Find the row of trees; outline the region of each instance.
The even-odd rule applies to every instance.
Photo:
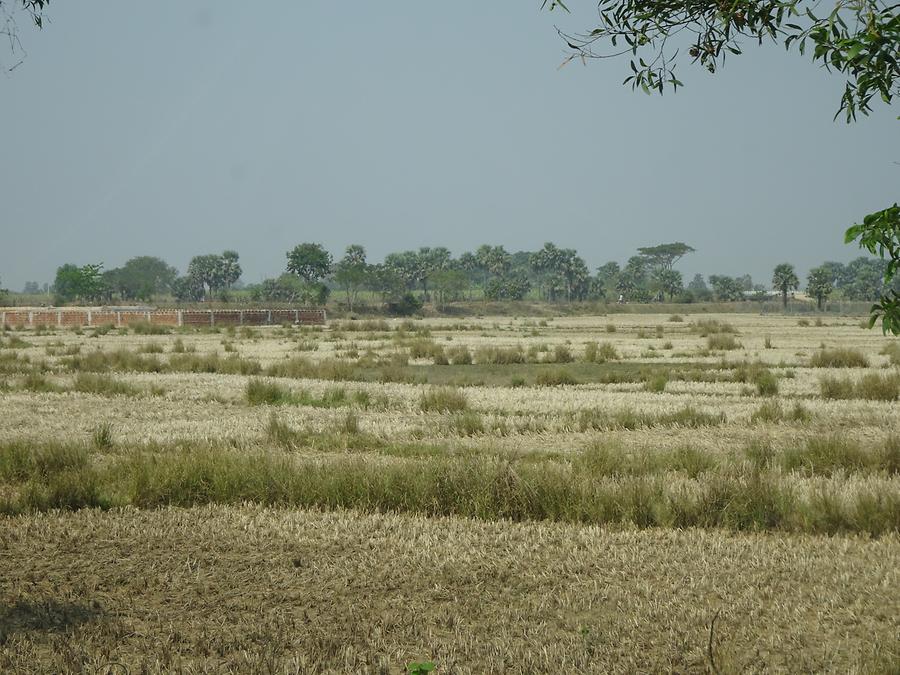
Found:
[[[446,247],[429,247],[390,253],[379,263],[370,263],[363,245],[349,245],[337,261],[320,243],[302,243],[287,252],[284,272],[259,284],[243,287],[253,300],[324,305],[335,288],[341,292],[341,299],[352,312],[364,294],[373,295],[390,311],[407,314],[432,301],[439,308],[452,301],[476,297],[497,301],[536,298],[553,302],[595,300],[630,302],[674,301],[679,302],[767,299],[776,290],[786,305],[789,294],[802,286],[791,264],[783,263],[774,269],[771,285],[756,284],[750,276],[696,275],[686,284],[675,263],[696,250],[682,241],[641,248],[622,265],[614,260],[601,265],[593,275],[577,251],[548,242],[540,250],[510,252],[500,245],[485,245],[455,257]],[[58,269],[52,289],[56,304],[72,302],[148,301],[165,294],[187,303],[227,298],[238,286],[242,271],[237,251],[227,250],[220,254],[198,255],[191,259],[184,275],[158,257],[135,256],[119,268],[103,271],[102,264],[64,265]],[[883,279],[887,263],[882,259],[861,257],[849,263],[826,262],[810,271],[805,288],[821,307],[828,298],[875,301],[884,290]],[[38,291],[38,283],[29,282],[25,291]]]

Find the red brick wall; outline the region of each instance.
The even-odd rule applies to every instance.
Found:
[[[265,325],[292,324],[298,321],[303,324],[325,324],[325,310],[317,309],[285,310],[184,310],[140,311],[68,310],[0,311],[0,322],[12,327],[35,327],[41,325],[52,327],[96,326],[106,324],[126,326],[149,321],[157,325],[177,326],[181,315],[181,324],[185,326],[226,326],[247,325],[260,326]]]

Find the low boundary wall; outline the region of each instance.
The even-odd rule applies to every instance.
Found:
[[[278,325],[284,324],[321,325],[326,324],[326,313],[324,309],[290,309],[198,310],[118,310],[99,308],[95,309],[56,309],[0,310],[0,325],[17,328],[94,326],[109,325],[124,327],[140,323],[174,327],[255,326]]]

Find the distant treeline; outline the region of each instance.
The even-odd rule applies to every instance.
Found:
[[[184,302],[245,300],[305,304],[325,304],[331,297],[352,311],[362,303],[379,305],[391,313],[410,314],[429,302],[440,308],[452,302],[480,299],[495,301],[532,299],[553,302],[592,301],[621,302],[683,302],[761,300],[770,298],[774,292],[786,302],[789,292],[803,288],[821,304],[830,297],[851,300],[877,300],[881,292],[886,261],[876,258],[861,257],[849,263],[826,262],[810,271],[804,286],[788,262],[775,266],[771,283],[755,283],[751,276],[696,275],[687,283],[673,265],[696,249],[679,241],[640,249],[622,265],[613,261],[601,265],[593,274],[575,250],[546,243],[540,250],[509,252],[502,246],[485,245],[455,257],[446,247],[427,247],[388,254],[381,263],[369,263],[364,246],[350,245],[339,260],[318,243],[303,243],[287,252],[284,272],[258,284],[242,285],[239,280],[242,272],[237,251],[194,256],[183,275],[159,257],[141,256],[130,259],[122,267],[104,270],[102,264],[65,264],[58,268],[52,285],[28,282],[22,292],[29,295],[46,294],[55,304],[135,302],[168,299]]]

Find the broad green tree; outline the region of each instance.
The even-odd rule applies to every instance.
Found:
[[[298,245],[287,253],[287,271],[295,274],[307,283],[319,282],[331,272],[332,256],[322,245],[315,243],[304,243]]]
[[[323,246],[317,243],[304,243],[298,245],[286,254],[287,260],[287,271],[298,276],[303,282],[303,289],[301,296],[304,302],[311,303],[323,304],[328,297],[329,289],[322,281],[331,271],[332,265],[332,256]]]
[[[55,303],[60,304],[77,300],[90,302],[99,301],[104,293],[104,287],[102,271],[103,263],[78,266],[71,264],[65,264],[57,269],[54,285]]]
[[[865,217],[863,223],[854,225],[848,229],[845,236],[847,243],[858,240],[859,246],[887,261],[883,276],[883,290],[877,302],[872,305],[870,312],[870,328],[881,318],[883,332],[900,335],[900,291],[894,287],[893,282],[900,272],[900,207],[896,202],[893,206]],[[894,63],[894,67],[900,59],[900,48],[894,53],[897,59]],[[900,11],[894,21],[900,25]],[[895,11],[899,7],[894,5]]]
[[[121,268],[115,268],[104,273],[108,291],[112,294],[117,294],[124,300],[135,300],[150,301],[154,295],[168,292],[177,276],[177,270],[159,258],[151,256],[140,256],[129,259]]]
[[[647,259],[648,264],[651,269],[658,269],[671,270],[674,264],[687,254],[695,252],[694,248],[682,242],[673,242],[675,243],[664,244],[648,247],[642,247],[637,249],[639,254]]]
[[[788,263],[781,263],[774,268],[772,282],[773,288],[781,293],[783,305],[784,309],[787,307],[788,293],[799,288],[799,280],[792,265]]]
[[[807,293],[812,297],[816,298],[818,310],[822,310],[825,301],[833,291],[834,287],[830,270],[824,267],[819,267],[811,269],[808,275]]]
[[[366,283],[369,272],[369,265],[367,264],[365,247],[359,245],[351,245],[346,248],[344,257],[334,265],[333,274],[334,281],[345,291],[348,311],[353,312],[353,308],[359,293]]]
[[[740,282],[736,279],[732,277],[724,275],[709,275],[709,283],[717,300],[725,302],[732,302],[739,301],[744,299],[743,291]]]

